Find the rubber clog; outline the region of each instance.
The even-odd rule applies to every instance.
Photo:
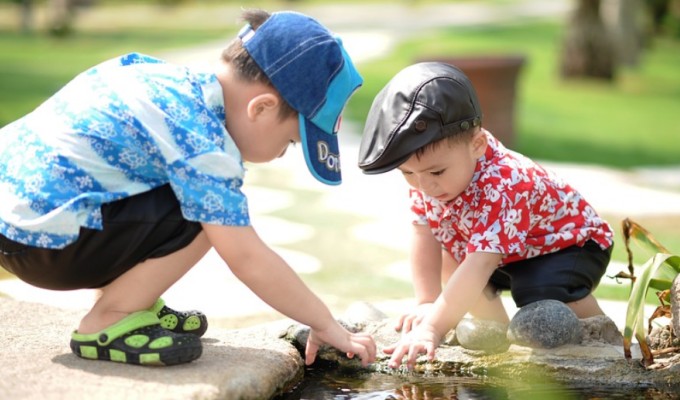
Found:
[[[158,299],[154,305],[148,310],[158,316],[162,327],[170,331],[177,333],[186,333],[195,335],[199,337],[203,336],[208,327],[207,317],[203,313],[194,310],[188,311],[176,311],[166,306],[163,299]]]
[[[172,332],[162,327],[159,318],[151,311],[140,311],[131,314],[115,324],[97,333],[91,334],[80,334],[73,331],[70,346],[73,353],[82,358],[96,360],[105,360],[124,363],[143,365],[163,365],[167,366],[191,362],[199,358],[202,353],[202,345],[198,336],[191,334],[185,334]]]

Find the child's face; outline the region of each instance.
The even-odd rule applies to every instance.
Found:
[[[249,157],[248,161],[255,162],[269,162],[284,155],[291,144],[300,142],[299,121],[297,114],[284,119],[278,118],[262,122],[258,129],[251,133],[251,138],[255,148],[250,148],[248,152]]]
[[[463,193],[471,181],[476,167],[477,161],[485,152],[487,145],[486,136],[480,132],[474,134],[471,139],[452,143],[446,140],[442,141],[436,147],[426,150],[419,158],[414,154],[405,162],[398,167],[410,186],[440,201],[450,201]]]
[[[234,117],[228,127],[245,162],[262,163],[271,161],[284,155],[290,144],[300,142],[299,125],[299,120],[297,114],[291,116],[284,119],[280,118],[277,113],[273,112],[268,115],[260,115],[256,118],[252,119],[243,118],[241,122],[237,117]]]

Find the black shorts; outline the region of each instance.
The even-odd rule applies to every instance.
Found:
[[[158,258],[175,252],[189,245],[202,230],[200,223],[189,221],[183,218],[178,201],[169,185],[165,185],[147,192],[101,206],[103,230],[81,228],[78,239],[64,248],[57,250],[27,246],[10,240],[0,234],[0,265],[23,281],[38,287],[55,290],[68,290],[90,288],[98,288],[106,285],[136,265],[150,258]]]
[[[535,301],[551,299],[567,303],[584,298],[596,288],[605,272],[611,256],[612,246],[604,251],[595,241],[587,241],[583,247],[577,246],[572,246],[557,252],[507,264],[497,269],[492,275],[489,281],[499,290],[510,290],[514,301],[519,308]]]

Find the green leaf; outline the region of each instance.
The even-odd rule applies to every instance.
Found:
[[[630,354],[630,345],[633,334],[636,338],[641,348],[643,355],[652,356],[645,341],[644,312],[645,298],[650,287],[661,287],[670,288],[670,284],[665,280],[655,279],[660,275],[670,277],[671,275],[676,276],[680,271],[680,256],[662,253],[658,253],[641,267],[642,271],[634,283],[629,299],[624,330],[624,354]],[[651,364],[651,360],[646,360],[645,366]]]

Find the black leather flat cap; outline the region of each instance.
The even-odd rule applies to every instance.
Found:
[[[397,73],[379,93],[374,100],[367,118],[359,151],[359,167],[367,174],[378,174],[392,170],[404,162],[417,150],[431,143],[481,125],[482,114],[476,92],[471,82],[461,70],[449,64],[438,62],[425,62],[409,66]]]

